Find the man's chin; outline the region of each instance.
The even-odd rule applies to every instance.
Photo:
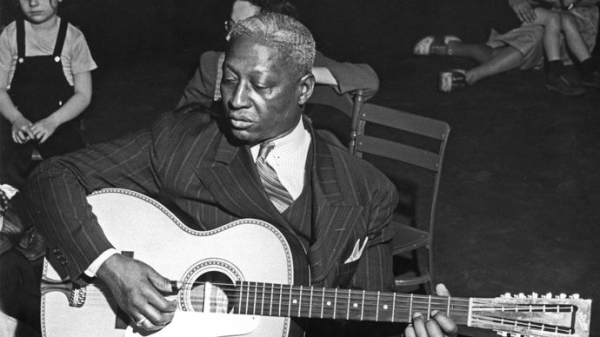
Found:
[[[255,134],[245,129],[238,129],[232,128],[231,132],[233,136],[233,137],[242,142],[247,143],[253,143],[256,139],[257,138]]]

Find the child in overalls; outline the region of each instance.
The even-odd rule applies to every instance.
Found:
[[[25,19],[19,19],[7,26],[0,36],[0,113],[11,125],[2,129],[2,149],[0,181],[20,188],[24,180],[39,160],[70,152],[84,146],[81,131],[79,116],[90,103],[92,91],[91,71],[97,67],[92,57],[82,32],[57,16],[58,0],[19,0]]]

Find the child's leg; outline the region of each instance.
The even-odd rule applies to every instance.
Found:
[[[561,22],[560,15],[553,11],[541,8],[535,8],[536,18],[534,24],[536,24],[544,26],[543,44],[546,57],[549,62],[554,61],[558,61],[561,59],[560,52],[561,30]]]
[[[564,71],[564,67],[560,53],[560,48],[562,29],[562,24],[560,16],[557,12],[541,8],[535,8],[536,17],[535,24],[544,25],[544,30],[543,43],[547,61],[547,70],[546,85],[547,89],[557,91],[564,95],[575,96],[585,93],[585,90],[578,81],[567,75]]]
[[[504,46],[496,49],[492,49],[491,56],[487,61],[474,68],[470,69],[465,73],[467,84],[471,85],[480,80],[487,77],[514,69],[520,66],[523,60],[523,55],[516,49],[510,46]]]
[[[582,85],[600,88],[600,75],[597,71],[598,65],[598,60],[594,57],[592,57],[579,30],[576,17],[569,13],[560,13],[561,19],[562,29],[564,33],[566,42],[569,49],[575,56],[580,63],[581,77]]]
[[[575,56],[580,63],[590,58],[590,53],[583,39],[579,30],[575,16],[569,13],[560,12],[562,32],[563,31],[567,45],[569,49]]]
[[[494,55],[493,56],[494,49],[487,45],[483,44],[470,44],[457,41],[451,41],[448,45],[448,51],[450,55],[468,58],[472,59],[480,63],[485,63],[492,59]]]

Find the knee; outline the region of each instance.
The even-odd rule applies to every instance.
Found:
[[[541,26],[535,26],[533,27],[535,28],[530,30],[531,43],[534,45],[540,44],[543,40],[544,32],[544,28]]]
[[[547,30],[556,31],[560,31],[562,28],[561,15],[555,12],[551,12],[547,14],[547,18],[545,26],[546,31]]]
[[[575,16],[569,13],[564,13],[560,15],[560,20],[561,26],[563,30],[570,30],[577,29],[577,22]]]

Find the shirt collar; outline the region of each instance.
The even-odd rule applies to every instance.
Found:
[[[288,134],[280,138],[278,138],[272,141],[275,146],[269,155],[273,155],[277,157],[288,155],[293,153],[299,148],[300,144],[304,144],[306,142],[306,138],[311,136],[306,131],[304,125],[303,118],[300,118],[299,122],[293,130]],[[256,161],[259,152],[260,144],[255,145],[250,148],[252,155],[253,159]]]

